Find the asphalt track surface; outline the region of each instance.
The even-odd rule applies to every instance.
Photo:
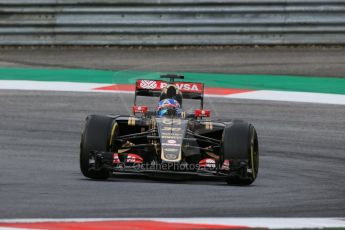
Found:
[[[132,100],[132,95],[123,95],[88,93],[38,92],[1,90],[0,95],[1,114],[0,125],[0,144],[1,150],[0,173],[0,218],[17,218],[116,217],[259,217],[263,216],[278,217],[345,217],[344,181],[345,147],[345,110],[343,106],[259,101],[233,100],[210,98],[206,100],[206,107],[213,109],[216,117],[224,116],[242,118],[254,124],[258,130],[261,152],[259,177],[251,187],[228,186],[222,181],[199,180],[177,181],[154,180],[142,177],[124,176],[106,181],[96,181],[84,178],[79,171],[78,156],[80,136],[83,120],[87,114],[125,113]]]
[[[206,99],[206,107],[212,109],[215,117],[241,118],[254,124],[258,131],[260,147],[260,166],[258,178],[253,185],[246,187],[228,186],[222,181],[200,180],[177,181],[155,180],[142,177],[125,176],[114,177],[107,181],[96,181],[84,178],[79,171],[79,148],[80,134],[84,118],[89,114],[126,113],[132,101],[132,95],[30,91],[0,90],[0,218],[53,218],[118,217],[345,217],[345,211],[345,169],[345,106],[332,105],[210,98]],[[345,72],[345,55],[344,48],[327,49],[285,50],[236,49],[226,50],[163,50],[120,50],[96,48],[92,49],[56,49],[44,48],[36,50],[26,48],[0,50],[0,66],[58,67],[86,67],[104,69],[172,70],[247,73],[296,74],[343,77]],[[215,60],[211,58],[222,57]]]

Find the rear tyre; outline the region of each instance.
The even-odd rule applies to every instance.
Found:
[[[82,133],[80,147],[80,167],[81,171],[84,176],[92,179],[96,179],[103,180],[109,178],[109,171],[105,169],[97,170],[91,169],[90,155],[90,151],[107,151],[109,148],[109,143],[110,131],[113,120],[114,119],[106,116],[96,115],[91,115],[86,118],[86,122]]]
[[[250,124],[243,122],[234,122],[231,126],[227,126],[224,130],[223,137],[223,144],[222,148],[223,152],[223,160],[227,159],[231,161],[231,166],[240,169],[235,173],[230,175],[226,180],[228,184],[243,185],[248,185],[252,184],[255,180],[258,174],[259,162],[259,150],[257,134],[255,128]]]

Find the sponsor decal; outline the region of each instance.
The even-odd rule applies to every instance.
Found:
[[[154,90],[159,90],[163,89],[169,85],[169,83],[164,81],[146,80],[138,80],[137,83],[137,88],[143,89]],[[184,82],[176,82],[174,84],[178,90],[179,90],[182,92],[196,92],[201,93],[203,88],[202,83]]]
[[[164,118],[162,122],[163,124],[168,125],[173,125],[171,124],[177,125],[181,125],[181,120],[179,119],[170,119]]]
[[[199,162],[200,169],[201,168],[205,167],[208,168],[214,168],[216,163],[217,162],[213,159],[211,158],[207,158],[202,160]]]
[[[165,136],[167,136],[172,138],[176,137],[174,138],[178,137],[181,137],[181,133],[175,133],[167,132],[163,132],[161,133],[162,137]]]
[[[198,117],[210,117],[210,113],[211,114],[209,110],[204,110],[196,109],[194,112],[195,116]]]
[[[172,144],[176,144],[176,141],[174,140],[167,140],[167,143]]]
[[[121,163],[119,157],[118,153],[114,153],[113,156],[113,164],[117,164]]]
[[[137,113],[146,113],[148,111],[148,107],[146,106],[134,106],[133,105],[132,110],[134,114]]]
[[[184,92],[188,92],[192,91],[193,92],[197,92],[201,91],[201,84],[194,83],[196,84],[191,83],[177,82],[179,83],[175,83],[175,85],[180,91]],[[165,82],[161,82],[160,87],[161,89],[167,86],[169,84]]]
[[[164,151],[167,152],[175,152],[179,150],[178,148],[164,148]]]
[[[182,145],[178,144],[174,144],[166,143],[162,143],[162,146],[172,146],[179,147]]]
[[[157,88],[157,84],[156,81],[148,80],[141,80],[140,85],[141,88],[146,89],[155,89]]]
[[[181,128],[170,127],[166,126],[167,127],[163,127],[162,130],[163,131],[167,131],[176,132],[181,131]]]
[[[128,163],[143,163],[143,158],[136,154],[128,154],[126,161]]]
[[[161,135],[162,139],[177,139],[178,140],[183,138],[179,135],[172,136],[170,135]]]

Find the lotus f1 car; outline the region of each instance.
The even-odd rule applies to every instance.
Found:
[[[229,184],[248,185],[255,181],[258,174],[259,158],[259,150],[257,133],[253,125],[239,120],[230,120],[226,121],[210,119],[210,111],[204,108],[203,104],[204,92],[204,87],[203,83],[187,82],[177,82],[176,79],[185,79],[182,75],[163,75],[160,80],[136,80],[133,115],[89,115],[86,119],[85,126],[81,135],[80,152],[80,166],[83,176],[94,179],[107,179],[111,174],[116,175],[120,173],[132,173],[171,178],[200,176],[209,177],[221,177]],[[137,100],[138,96],[158,97],[160,101],[168,99],[175,101],[179,106],[165,107],[165,113],[161,114],[156,110],[150,110],[146,105],[138,105]],[[185,112],[182,105],[183,99],[194,99],[200,101],[200,107],[192,113]]]

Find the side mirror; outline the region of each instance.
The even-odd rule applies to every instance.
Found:
[[[210,110],[206,110],[196,109],[194,112],[194,114],[196,118],[203,117],[210,117]]]
[[[132,109],[134,115],[140,113],[140,114],[144,114],[148,112],[148,107],[146,106],[133,106]]]

